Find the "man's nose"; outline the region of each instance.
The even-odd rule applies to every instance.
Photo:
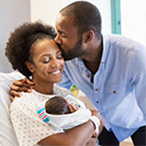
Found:
[[[60,35],[57,35],[54,40],[57,44],[61,44],[61,40],[59,36]]]

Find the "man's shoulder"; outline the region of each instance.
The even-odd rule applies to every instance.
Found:
[[[85,68],[83,67],[85,67],[83,60],[79,57],[77,57],[73,59],[68,61],[65,61],[64,70],[65,71],[69,70],[73,72],[77,70],[81,67]]]
[[[115,46],[115,43],[123,45],[121,44],[126,45],[127,45],[132,47],[137,46],[135,47],[140,46],[146,47],[144,45],[133,39],[129,37],[123,35],[117,34],[110,34],[108,35],[103,35],[103,39],[106,43],[106,41],[110,41],[110,42],[114,43]]]
[[[123,35],[111,34],[112,35],[107,35],[103,36],[103,39],[104,45],[106,49],[107,50],[114,51],[114,54],[119,53],[119,50],[121,54],[124,53],[124,55],[127,54],[131,53],[131,55],[137,53],[140,49],[143,52],[145,52],[146,48],[146,46],[145,46],[142,44],[138,42],[137,41]]]

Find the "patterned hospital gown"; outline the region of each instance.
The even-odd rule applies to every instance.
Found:
[[[59,87],[55,85],[54,88],[55,95],[45,95],[37,92],[33,90],[32,91],[31,93],[23,93],[23,96],[20,98],[18,98],[12,102],[11,106],[10,107],[10,115],[13,126],[16,133],[17,138],[20,146],[31,146],[38,145],[37,143],[43,139],[53,134],[64,132],[65,131],[61,128],[57,128],[50,124],[44,122],[38,115],[35,109],[37,104],[51,98],[56,95],[63,96],[67,96],[65,95],[71,94],[67,89]]]

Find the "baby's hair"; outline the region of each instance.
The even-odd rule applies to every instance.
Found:
[[[73,113],[70,111],[69,104],[63,97],[59,96],[56,96],[52,98],[47,101],[45,105],[46,112],[50,114],[56,114],[54,115],[65,114]]]

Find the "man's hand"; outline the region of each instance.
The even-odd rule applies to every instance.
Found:
[[[23,94],[19,92],[26,92],[30,93],[31,92],[31,88],[33,88],[34,84],[34,83],[27,78],[24,79],[20,80],[18,80],[14,81],[11,87],[10,88],[10,93],[12,96],[13,97],[18,96],[16,97],[21,97],[22,95]],[[12,99],[13,101],[13,98]]]
[[[92,116],[96,116],[100,121],[99,131],[97,136],[99,136],[102,130],[104,125],[103,122],[102,117],[99,111],[95,110],[91,110],[92,114]]]

